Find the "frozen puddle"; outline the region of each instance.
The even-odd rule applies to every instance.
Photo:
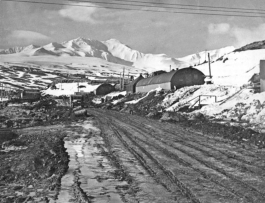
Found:
[[[71,131],[65,139],[65,146],[70,157],[69,168],[61,182],[61,191],[59,192],[58,199],[54,202],[61,203],[74,202],[82,192],[90,202],[105,203],[116,203],[123,202],[117,188],[127,186],[127,182],[116,180],[113,174],[115,174],[115,168],[113,168],[107,158],[102,155],[100,146],[105,145],[100,135],[100,130],[92,125],[92,121],[85,121],[74,125],[83,128],[83,132],[75,132]]]

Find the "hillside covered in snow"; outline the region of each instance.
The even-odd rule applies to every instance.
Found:
[[[4,50],[0,50],[0,61],[5,62],[9,62],[11,58],[16,58],[16,61],[12,60],[14,62],[21,62],[26,60],[32,62],[39,61],[40,57],[47,57],[54,58],[53,61],[64,59],[67,61],[70,58],[75,57],[76,61],[84,61],[86,60],[77,58],[84,58],[88,60],[87,65],[89,62],[89,58],[99,58],[105,61],[116,64],[134,67],[140,69],[144,72],[152,72],[160,70],[164,70],[169,71],[171,69],[183,68],[196,65],[205,62],[205,54],[210,53],[212,60],[215,60],[225,54],[234,50],[234,47],[228,47],[218,50],[214,50],[200,53],[181,58],[176,58],[170,57],[164,54],[145,54],[133,49],[126,45],[115,39],[111,39],[106,41],[101,41],[81,38],[77,38],[72,40],[66,41],[61,43],[53,42],[44,46],[30,45],[26,47],[16,47]],[[45,61],[45,58],[42,60]]]
[[[115,39],[111,39],[106,41],[102,41],[80,38],[71,40],[60,43],[54,42],[43,46],[31,45],[24,47],[17,47],[4,50],[0,50],[0,70],[1,82],[4,82],[21,86],[25,84],[30,87],[39,85],[44,86],[56,78],[58,78],[58,74],[82,74],[88,77],[120,77],[120,75],[125,69],[125,75],[138,77],[140,73],[149,73],[160,70],[168,71],[171,69],[179,69],[192,66],[200,70],[207,76],[209,73],[208,54],[210,55],[211,65],[211,73],[214,84],[241,86],[248,83],[248,81],[255,73],[259,73],[259,66],[260,60],[265,59],[265,55],[264,42],[255,42],[235,50],[232,46],[216,50],[204,51],[179,58],[170,57],[164,54],[145,54],[131,48]],[[41,74],[33,76],[29,70],[37,70],[33,72],[43,72],[48,73],[47,77],[40,76]],[[19,72],[16,67],[25,67],[19,69],[27,72]]]

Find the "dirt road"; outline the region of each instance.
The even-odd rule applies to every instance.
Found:
[[[94,115],[101,131],[110,158],[123,172],[123,177],[129,184],[126,190],[120,192],[125,202],[163,202],[167,203],[172,202],[186,203],[190,202],[199,203],[237,202],[256,203],[265,203],[265,151],[251,147],[243,148],[235,143],[231,143],[231,141],[193,131],[190,129],[185,129],[177,124],[163,123],[156,121],[133,115],[125,114],[113,111],[108,111],[96,109],[89,109],[88,112]]]

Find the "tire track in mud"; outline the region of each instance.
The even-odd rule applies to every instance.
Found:
[[[136,202],[160,203],[165,201],[169,203],[177,202],[182,203],[190,203],[192,202],[185,197],[182,197],[182,194],[179,192],[172,193],[168,188],[166,188],[164,182],[160,183],[156,177],[156,172],[152,170],[141,156],[128,149],[126,143],[122,143],[121,141],[115,132],[110,126],[107,119],[102,120],[99,115],[97,118],[99,126],[101,133],[108,149],[108,154],[112,154],[111,155],[110,159],[113,159],[115,165],[117,164],[122,170],[126,178],[130,177],[129,178],[130,187],[134,194],[134,199],[136,199]],[[124,160],[126,160],[127,163],[124,163]],[[132,171],[131,168],[135,168]],[[129,200],[124,202],[130,202]],[[181,196],[176,196],[179,194]],[[130,160],[128,163],[128,159]],[[152,179],[152,181],[149,180]]]
[[[193,167],[191,163],[188,162],[181,158],[177,155],[164,148],[163,148],[158,145],[150,144],[152,143],[143,140],[135,136],[132,135],[134,134],[130,134],[134,137],[134,139],[145,144],[146,145],[151,146],[155,149],[165,154],[168,158],[176,160],[182,165],[186,167],[188,167],[199,173],[202,177],[217,185],[222,188],[228,193],[234,196],[238,199],[239,203],[241,201],[242,197],[248,201],[249,202],[255,202],[255,200],[250,197],[246,197],[244,194],[244,192],[240,192],[235,190],[231,188],[227,188],[227,185],[224,184],[219,181],[215,179],[217,178],[212,176],[214,175],[209,175],[206,173],[197,168]],[[191,155],[190,158],[193,158]],[[184,154],[183,151],[182,153]]]
[[[186,196],[194,203],[201,203],[201,201],[195,197],[195,196],[188,187],[185,186],[172,172],[168,170],[158,161],[149,153],[141,146],[136,142],[127,136],[127,138],[145,154],[150,160],[154,162],[157,166],[166,176],[169,180],[179,188],[182,194]],[[133,153],[142,164],[146,163],[146,161],[138,152],[128,145],[126,141],[121,137],[123,137],[117,128],[113,127],[111,127],[116,133],[121,141],[126,147],[129,150]],[[152,168],[146,165],[143,167],[147,168],[148,171],[153,173],[153,177],[156,173],[156,172],[152,170]],[[166,184],[162,184],[167,188],[170,189]]]
[[[200,152],[209,157],[211,157],[217,160],[225,163],[233,167],[236,167],[243,172],[247,171],[255,174],[258,173],[261,175],[265,175],[265,167],[255,166],[256,162],[250,162],[234,155],[228,152],[224,152],[213,147],[208,145],[202,144],[204,143],[198,141],[196,142],[187,137],[185,133],[177,134],[172,132],[168,130],[162,130],[167,133],[165,134],[164,132],[163,136],[166,136],[167,140],[169,140],[173,142],[181,143],[183,145],[196,150]],[[156,133],[154,129],[146,128],[146,126],[144,131],[150,133],[150,131],[153,131],[152,135],[157,137],[157,131]],[[130,125],[135,126],[133,127],[139,128],[139,126],[134,124],[130,121]],[[220,157],[220,155],[215,155],[216,151],[226,157]],[[228,159],[232,159],[240,163],[235,163],[231,161]],[[184,135],[186,140],[187,138],[187,141],[183,139]],[[133,121],[139,124],[141,124],[135,121]],[[171,142],[166,142],[169,143]]]
[[[178,132],[178,134],[167,129],[163,129],[163,136],[167,136],[167,139],[169,139],[174,142],[179,142],[184,145],[195,149],[201,152],[210,157],[214,157],[214,158],[227,163],[231,165],[238,166],[236,163],[228,162],[228,161],[221,158],[217,158],[213,153],[215,151],[227,157],[227,159],[232,159],[237,161],[242,167],[244,171],[246,170],[253,173],[257,173],[259,171],[260,174],[263,175],[265,174],[264,169],[265,171],[265,167],[257,165],[261,160],[252,161],[252,162],[249,161],[244,159],[244,157],[236,155],[233,153],[228,152],[227,149],[223,149],[226,150],[225,152],[215,148],[209,145],[204,144],[203,142],[196,137],[193,136],[192,139],[186,135],[182,129],[178,129],[182,131],[183,132]],[[142,126],[147,130],[149,134],[151,130],[154,133],[151,135],[158,134],[155,130],[148,125],[142,123],[128,117],[126,117],[130,120],[138,124],[137,127],[138,129],[140,124]],[[137,126],[136,125],[131,122],[129,123],[125,121],[122,121],[134,126]],[[258,171],[251,169],[257,167]],[[156,129],[157,131],[161,131],[161,129]],[[199,134],[197,134],[201,137],[205,137]],[[185,140],[184,141],[183,136],[185,136]],[[165,131],[167,134],[164,133]],[[170,136],[166,135],[169,134]],[[150,127],[145,127],[148,126]],[[202,149],[205,148],[207,149]]]
[[[251,158],[250,157],[255,159],[255,164],[256,164],[264,159],[263,156],[265,155],[260,155],[259,159],[257,158],[257,154],[253,152],[245,150],[243,155],[234,152],[222,151],[221,150],[211,146],[212,145],[202,143],[199,139],[200,138],[209,139],[206,141],[213,141],[210,143],[212,144],[216,144],[212,142],[214,141],[217,142],[222,142],[223,145],[227,145],[227,141],[225,141],[222,139],[215,137],[211,137],[204,135],[200,134],[200,133],[188,130],[184,130],[181,128],[176,129],[182,133],[182,135],[187,132],[196,134],[196,137],[192,136],[192,139],[185,134],[185,139],[195,144],[198,144],[205,147],[221,153],[228,157],[228,158],[235,159],[249,165],[253,166],[254,161],[253,163],[245,159],[247,157]],[[127,116],[126,118],[142,126],[147,129],[156,133],[154,129],[150,127],[149,123],[147,124],[137,121],[137,120]],[[167,132],[175,137],[176,137],[176,132],[171,131],[165,128],[166,127],[160,124],[162,123],[155,123],[159,125],[159,127],[163,129],[163,131]],[[265,165],[261,165],[263,166],[254,166],[261,170],[265,171]],[[182,142],[186,142],[183,139],[182,140]],[[222,150],[226,150],[228,149],[224,149]],[[151,122],[148,120],[147,120],[147,121]],[[182,137],[178,136],[179,137],[181,138]],[[168,137],[171,138],[173,137]]]
[[[241,181],[236,177],[227,172],[223,169],[214,165],[207,161],[207,162],[202,160],[193,154],[184,149],[178,148],[174,146],[170,143],[165,141],[167,139],[161,139],[161,137],[155,136],[156,141],[161,142],[166,145],[171,147],[187,155],[191,158],[196,160],[197,161],[201,164],[211,169],[216,171],[221,174],[227,177],[233,181],[237,182],[237,183],[245,188],[245,191],[239,193],[231,188],[230,188],[233,193],[238,196],[242,196],[246,197],[246,196],[242,194],[247,194],[250,190],[252,195],[254,192],[256,197],[257,196],[261,199],[252,199],[252,197],[247,197],[248,201],[249,202],[256,202],[257,200],[263,202],[265,201],[265,196],[263,192],[262,194],[259,190],[252,186],[246,183]],[[165,149],[160,147],[157,144],[157,149],[161,151],[161,152],[165,151],[168,156],[174,156],[176,155],[172,153]],[[136,137],[139,141],[144,142],[148,145],[152,145],[150,141],[148,143],[141,139],[137,137]],[[138,130],[135,126],[134,130],[140,132],[142,135],[142,131]],[[225,185],[222,184],[220,185],[226,188],[229,184]],[[129,126],[133,126],[131,122]],[[185,161],[182,158],[181,162]],[[154,138],[154,135],[152,135],[152,138]],[[192,169],[196,170],[196,167]],[[237,188],[237,186],[234,187]],[[177,158],[179,157],[174,157]]]
[[[233,175],[229,174],[224,170],[220,168],[215,166],[212,164],[208,162],[206,163],[202,160],[197,157],[194,158],[194,155],[182,149],[182,152],[187,155],[209,168],[210,168],[224,175],[230,179],[240,185],[241,190],[243,188],[248,190],[246,191],[251,191],[251,194],[258,196],[258,199],[255,199],[255,200],[251,197],[247,197],[249,203],[250,202],[256,202],[262,200],[263,203],[264,199],[264,194],[262,193],[254,187],[250,186],[244,182],[243,182],[237,179],[239,178],[233,176]],[[133,125],[134,120],[130,119],[132,122],[129,123],[130,126],[134,126],[134,130],[139,132],[143,135],[143,132],[139,130],[139,124],[138,122],[138,126]],[[167,149],[167,152],[164,148],[160,148],[159,151],[163,151],[164,153],[166,152],[166,154],[171,156],[174,155],[176,159],[177,159],[176,155],[171,153]],[[240,197],[244,196],[241,192],[233,191],[233,189],[231,189],[231,191],[235,196]],[[139,148],[147,153],[143,147],[138,145],[136,141],[134,140],[130,140],[135,144],[139,147]],[[149,145],[151,144],[147,142],[136,137],[135,139]],[[161,135],[158,139],[156,135],[152,134],[152,138],[153,137],[155,136],[158,142],[161,142]],[[227,185],[220,184],[218,181],[215,181],[215,184],[219,184],[218,185],[223,187],[227,187]],[[202,174],[205,173],[200,171],[204,178],[208,178],[212,181],[210,177],[207,177],[207,174]],[[198,150],[198,147],[189,144],[188,148],[189,146]],[[170,146],[169,143],[164,141],[164,144]],[[182,145],[183,143],[183,138],[182,140],[178,140]],[[182,164],[184,163],[185,165],[185,160],[181,160]],[[207,152],[209,156],[215,157]],[[167,132],[167,133],[172,135],[172,133],[171,132]],[[130,139],[130,136],[127,136],[128,139]],[[176,149],[181,151],[178,147]],[[117,128],[120,128],[119,124]],[[122,133],[126,134],[126,131]],[[115,121],[117,118],[114,117]],[[154,146],[152,147],[158,147],[156,146],[152,145]],[[146,134],[146,130],[144,130],[145,132]],[[170,137],[171,139],[172,141],[172,137]],[[142,127],[141,130],[143,130]],[[175,133],[174,136],[176,136]],[[177,140],[173,140],[176,141],[178,141]],[[172,146],[172,147],[176,148],[173,146]],[[203,152],[206,153],[206,151]],[[245,192],[244,189],[243,192]],[[241,160],[236,160],[239,161]]]
[[[175,178],[173,181],[172,177],[172,173],[168,171],[148,153],[147,154],[146,150],[141,147],[140,146],[141,151],[143,150],[146,157],[144,157],[127,143],[123,138],[123,137],[117,129],[116,127],[112,126],[111,127],[111,122],[107,121],[107,118],[105,122],[101,119],[103,118],[97,118],[102,122],[100,123],[106,123],[104,124],[115,133],[114,134],[118,139],[124,146],[139,162],[148,173],[150,176],[155,178],[155,180],[169,191],[175,193],[175,197],[176,196],[182,201],[177,201],[180,203],[186,203],[191,202],[186,199],[186,198],[190,199],[192,203],[202,203],[188,190],[190,189],[186,188],[184,184],[183,184]],[[155,163],[155,164],[154,168],[150,167],[146,160],[147,156],[151,161]],[[157,176],[163,176],[161,173],[165,174],[164,175],[164,178],[160,178]],[[168,184],[167,180],[171,182],[171,184]],[[137,146],[136,142],[134,145]],[[156,170],[152,169],[155,168]],[[180,197],[183,196],[185,197]]]
[[[133,144],[132,146],[136,146],[142,150],[148,157],[149,158],[153,160],[157,166],[158,164],[161,170],[162,169],[171,179],[171,181],[176,182],[177,180],[177,184],[182,190],[188,190],[189,197],[191,194],[194,199],[195,195],[191,192],[189,188],[186,187],[184,183],[181,183],[177,178],[171,171],[167,169],[149,153],[145,150],[145,148],[140,145],[132,139],[130,138],[131,136],[126,135],[127,133],[123,131],[123,135],[127,137]],[[179,158],[179,160],[182,164],[186,166],[191,167],[191,164]],[[145,159],[138,154],[140,153],[138,153],[134,151],[133,153],[135,154],[136,153],[138,158],[137,158],[139,161],[139,156],[140,156],[140,161],[142,161],[144,163],[146,162]],[[121,129],[118,129],[116,125],[114,128],[114,130],[117,134],[121,134],[120,133]],[[124,145],[126,145],[126,147],[129,151],[129,145],[123,140],[121,140]],[[149,166],[145,166],[146,169],[147,167],[147,170],[152,171]],[[236,195],[239,200],[242,195],[243,194],[241,194],[240,195]],[[109,122],[109,126],[111,126],[112,122]],[[123,139],[121,135],[119,135],[120,139]],[[204,172],[204,177],[207,176]],[[173,155],[168,153],[167,155]],[[249,200],[248,202],[254,202]],[[145,144],[149,145],[149,143],[147,143]],[[150,174],[154,174],[154,172],[153,172]],[[231,191],[228,193],[232,193]],[[187,192],[183,193],[186,194]],[[199,202],[201,201],[199,200],[198,200]],[[197,202],[195,201],[194,201],[192,202]],[[175,156],[174,158],[176,158]],[[209,177],[208,179],[210,179]],[[178,183],[180,182],[180,184]],[[215,181],[214,183],[216,183]],[[198,170],[197,171],[198,173]],[[235,194],[234,195],[236,196]]]

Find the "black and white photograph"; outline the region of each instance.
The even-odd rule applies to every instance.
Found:
[[[40,0],[0,0],[0,203],[265,203],[265,0]]]

